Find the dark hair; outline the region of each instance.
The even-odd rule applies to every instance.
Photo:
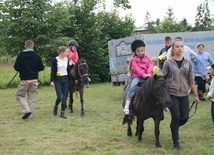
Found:
[[[167,36],[165,37],[165,41],[170,41],[171,39],[171,37]]]

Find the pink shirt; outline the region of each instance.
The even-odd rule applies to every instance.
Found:
[[[131,68],[134,75],[134,76],[138,76],[141,77],[145,74],[149,74],[153,75],[153,64],[151,60],[151,57],[149,55],[145,54],[143,58],[141,58],[135,55],[132,59],[131,64]]]
[[[78,55],[77,51],[71,51],[69,48],[68,51],[67,58],[70,59],[71,58],[74,64],[75,63],[76,63],[79,58]]]

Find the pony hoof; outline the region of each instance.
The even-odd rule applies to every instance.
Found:
[[[70,113],[74,113],[74,111],[72,110],[70,110]]]
[[[132,136],[132,132],[128,132],[127,135],[127,136],[131,137]]]
[[[138,142],[142,142],[142,138],[138,138]]]
[[[160,144],[156,144],[157,149],[158,148],[161,148],[161,145]]]
[[[85,113],[81,113],[81,117],[86,115],[85,114]]]

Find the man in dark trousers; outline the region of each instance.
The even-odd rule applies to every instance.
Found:
[[[25,50],[19,53],[17,57],[14,65],[14,69],[19,72],[20,81],[19,82],[16,93],[16,98],[19,102],[21,106],[22,110],[24,114],[22,118],[23,119],[27,119],[32,118],[32,114],[34,110],[36,101],[38,82],[38,72],[44,70],[44,65],[41,58],[34,50],[34,42],[28,39],[25,43]],[[28,100],[24,99],[27,93]]]

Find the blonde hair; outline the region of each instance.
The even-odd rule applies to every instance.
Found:
[[[59,46],[58,49],[58,53],[61,53],[66,51],[67,49],[67,47],[65,46]]]
[[[129,58],[127,69],[128,73],[132,73],[131,65],[133,56],[135,55],[133,53]]]
[[[151,59],[153,63],[157,66],[158,66],[158,58],[156,57],[152,57]]]

